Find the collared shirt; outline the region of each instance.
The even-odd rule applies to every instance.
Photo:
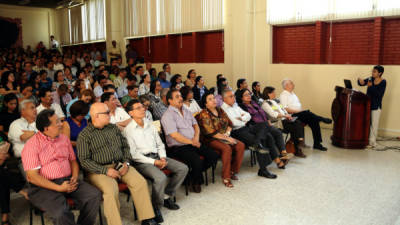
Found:
[[[154,121],[155,120],[160,120],[165,112],[168,108],[168,106],[164,104],[164,103],[159,96],[157,96],[150,92],[149,95],[151,105],[150,106],[151,111],[152,111]]]
[[[60,105],[60,97],[58,93],[56,92],[58,91],[56,91],[52,92],[52,94],[53,102]],[[64,105],[68,105],[68,104],[72,99],[71,95],[68,93],[66,93],[62,98]]]
[[[123,132],[124,136],[127,138],[130,148],[130,152],[134,161],[136,162],[143,163],[154,164],[154,159],[144,156],[147,154],[154,153],[158,154],[160,158],[165,158],[166,156],[165,146],[164,145],[155,126],[151,122],[146,119],[143,119],[145,125],[142,127],[137,124],[135,120],[132,120],[125,128]]]
[[[235,102],[233,106],[231,106],[229,105],[224,102],[221,107],[225,112],[227,114],[233,125],[233,130],[238,129],[244,127],[249,120],[250,122],[251,116],[251,115],[238,106]],[[240,121],[239,119],[240,117]]]
[[[197,88],[199,88],[200,94],[200,99],[201,99],[205,92],[205,86],[202,86],[200,89],[197,85]]]
[[[25,118],[22,117],[12,122],[9,129],[8,137],[11,142],[13,145],[13,150],[16,157],[21,157],[21,153],[23,149],[26,142],[22,141],[20,137],[24,132],[25,131],[33,131],[37,132],[39,130],[37,130],[35,122],[29,123],[28,122]]]
[[[188,107],[184,102],[183,107],[184,107],[189,110],[192,114],[193,115],[195,116],[196,114],[200,113],[202,109],[200,107],[197,102],[193,99],[191,101],[190,99],[190,104]]]
[[[163,89],[164,88],[170,88],[171,84],[168,80],[162,81],[164,80],[159,79],[160,83]]]
[[[79,160],[83,169],[91,173],[106,174],[108,169],[105,165],[120,162],[127,162],[132,159],[128,142],[117,126],[113,124],[109,124],[101,128],[94,127],[93,124],[88,124],[88,126],[82,130],[78,137],[77,144],[77,151]]]
[[[183,107],[182,106],[183,116],[178,109],[170,105],[167,110],[162,117],[161,121],[166,138],[166,142],[168,147],[186,145],[183,143],[181,143],[172,138],[169,134],[177,132],[183,136],[189,139],[193,139],[195,132],[193,126],[197,124],[196,120],[193,116],[190,111]]]
[[[47,179],[52,180],[67,177],[71,175],[71,170],[70,161],[76,160],[76,158],[69,139],[65,136],[61,134],[57,137],[53,139],[47,136],[40,132],[38,132],[31,138],[27,142],[22,152],[22,160],[23,166],[25,171],[39,169],[40,175]]]
[[[144,95],[149,93],[150,91],[150,85],[148,85],[144,83],[140,84],[138,91],[138,95]]]
[[[99,85],[97,86],[93,89],[93,91],[95,96],[97,97],[101,97],[101,96],[103,93],[103,88]]]
[[[118,88],[123,85],[127,83],[127,78],[122,79],[120,76],[117,76],[114,80],[113,82],[116,88]]]
[[[129,119],[131,118],[127,112],[122,108],[121,107],[117,107],[113,115],[110,112],[110,122],[111,124],[115,124]]]
[[[294,92],[290,92],[286,90],[284,90],[280,95],[279,99],[284,108],[288,108],[300,111],[302,111],[302,106],[299,99],[295,93]]]
[[[63,111],[62,110],[60,105],[56,103],[52,103],[50,107],[51,110],[52,108],[55,112],[55,113],[58,117],[59,118],[65,118],[65,115]],[[42,105],[44,104],[40,104],[36,109],[37,110],[37,114],[38,114],[45,109],[48,109]]]

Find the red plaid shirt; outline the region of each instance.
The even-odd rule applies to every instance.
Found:
[[[69,139],[63,135],[59,135],[57,138],[53,139],[47,136],[40,132],[38,132],[32,137],[28,140],[24,147],[21,155],[24,169],[25,171],[39,169],[40,175],[47,179],[51,180],[61,178],[67,177],[71,175],[71,170],[70,161],[76,160],[76,157]]]

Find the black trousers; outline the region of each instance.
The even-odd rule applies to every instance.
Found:
[[[298,117],[299,118],[297,119],[306,124],[311,128],[314,142],[314,145],[319,145],[322,141],[320,125],[319,123],[321,122],[323,118],[322,117],[315,114],[308,110],[293,114],[294,117]]]
[[[55,225],[74,225],[78,224],[83,225],[91,225],[95,224],[100,203],[102,199],[102,193],[95,187],[83,181],[78,181],[79,185],[76,191],[69,193],[62,193],[39,187],[32,184],[29,185],[28,194],[32,204],[48,213]],[[80,214],[77,222],[75,222],[73,213],[69,209],[66,198],[68,197],[74,200],[76,208],[80,210]],[[57,184],[61,184],[65,181],[70,180],[70,177],[51,180]]]
[[[286,130],[290,133],[291,137],[294,142],[296,150],[298,147],[300,137],[304,139],[304,128],[301,121],[300,120],[296,120],[293,122],[286,120],[282,120],[282,124],[285,130]]]
[[[232,130],[231,134],[234,138],[239,140],[243,142],[248,146],[252,146],[261,144],[269,149],[269,153],[264,154],[257,152],[256,155],[260,170],[265,170],[268,165],[272,162],[272,160],[278,157],[279,153],[275,151],[276,150],[270,146],[273,144],[273,139],[271,135],[267,135],[268,133],[265,124],[261,123],[255,125],[247,126],[238,129]]]
[[[268,122],[263,123],[261,124],[265,124],[266,128],[266,133],[269,146],[271,148],[275,149],[275,153],[276,152],[280,153],[282,151],[286,148],[283,137],[282,132],[280,129],[269,125]]]
[[[4,167],[0,167],[0,203],[1,213],[4,214],[10,213],[10,189],[12,189],[16,192],[18,192],[22,190],[25,184],[25,180],[23,176],[21,174],[18,169],[14,171],[15,170],[10,170]]]
[[[167,152],[168,157],[174,158],[179,160],[185,163],[190,169],[189,173],[192,180],[192,184],[202,184],[202,171],[206,170],[216,163],[218,159],[218,154],[214,150],[203,144],[198,148],[191,145],[187,145],[171,147]],[[200,156],[204,156],[204,160],[200,160]]]

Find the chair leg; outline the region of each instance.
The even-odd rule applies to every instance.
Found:
[[[208,186],[208,170],[207,168],[204,172],[205,178],[205,185]]]
[[[215,183],[215,173],[216,165],[217,163],[213,165],[212,168],[212,183]]]
[[[251,167],[253,167],[253,160],[254,162],[253,157],[253,151],[250,150],[251,158]]]
[[[33,225],[33,208],[31,204],[30,207],[30,225]]]
[[[40,212],[41,222],[42,225],[45,225],[44,219],[43,212]]]
[[[257,163],[256,156],[256,152],[253,152],[253,165],[256,165]]]
[[[188,196],[189,192],[188,189],[189,189],[188,185],[189,187],[189,181],[188,176],[187,176],[184,181],[185,189],[186,196]]]
[[[133,206],[134,218],[135,221],[138,219],[136,210],[133,200],[132,202]]]
[[[100,225],[103,225],[102,215],[101,210],[101,204],[99,207],[99,221]]]
[[[176,204],[176,196],[174,196],[174,199],[173,199]]]

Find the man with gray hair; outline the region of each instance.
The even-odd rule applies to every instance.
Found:
[[[161,89],[157,94],[157,89],[156,87],[155,93],[150,92],[149,94],[150,102],[150,107],[153,115],[153,119],[156,120],[160,120],[164,113],[168,108],[167,103],[166,96],[169,90],[169,88],[165,88]]]
[[[25,144],[37,131],[35,122],[37,113],[34,101],[29,99],[25,99],[19,103],[19,109],[22,117],[12,122],[10,126],[8,135],[9,139],[13,145],[13,150],[16,158],[20,158],[22,150]]]
[[[328,124],[332,123],[332,119],[322,117],[317,115],[313,113],[309,110],[303,110],[302,105],[298,97],[293,91],[295,86],[292,80],[287,78],[282,81],[282,86],[284,90],[280,95],[280,101],[283,106],[288,113],[292,114],[293,117],[297,117],[300,121],[306,124],[311,128],[313,136],[314,142],[313,148],[324,151],[328,149],[322,145],[322,139],[320,127],[320,121]]]

